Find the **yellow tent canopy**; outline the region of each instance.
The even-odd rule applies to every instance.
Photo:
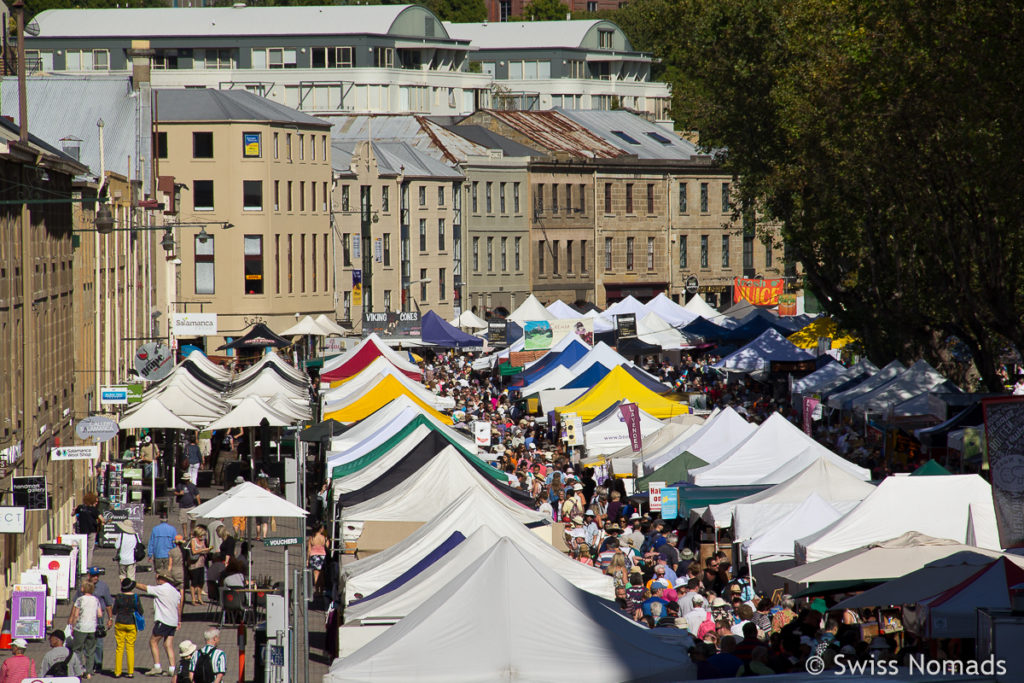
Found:
[[[436,410],[424,402],[405,387],[394,376],[387,376],[380,382],[354,401],[340,408],[330,411],[323,416],[324,419],[333,419],[339,422],[348,423],[355,422],[363,419],[403,394],[432,416],[447,425],[452,425],[452,419]]]
[[[857,340],[853,337],[840,331],[837,324],[830,318],[819,317],[788,337],[789,341],[799,348],[807,349],[816,347],[819,338],[832,338],[832,349],[840,349]]]
[[[628,400],[638,405],[640,409],[657,418],[662,419],[690,413],[689,407],[685,404],[667,399],[649,389],[636,379],[620,366],[616,366],[599,382],[569,405],[555,408],[558,413],[574,413],[580,416],[584,422],[588,422],[617,401]]]

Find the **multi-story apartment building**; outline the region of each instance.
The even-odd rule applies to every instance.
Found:
[[[629,109],[671,127],[669,114],[670,92],[667,84],[651,81],[652,55],[634,50],[628,37],[615,23],[604,20],[568,20],[563,21],[462,24],[445,24],[451,36],[470,41],[473,59],[484,73],[493,77],[495,86],[492,107],[500,109],[544,110],[554,108],[593,110]]]
[[[526,7],[530,4],[528,0],[486,0],[487,21],[492,22],[506,22],[516,18],[530,19],[526,14]],[[580,12],[587,12],[592,13],[619,9],[627,0],[563,0],[562,4],[566,6],[567,11],[575,13]]]
[[[359,329],[364,312],[433,310],[448,320],[460,304],[458,283],[463,269],[461,172],[403,142],[374,142],[336,139],[333,143],[334,184],[333,195],[333,238],[338,297],[337,316]]]
[[[204,89],[158,90],[156,148],[161,188],[177,202],[176,221],[184,227],[170,227],[180,265],[167,300],[174,311],[201,311],[218,313],[219,335],[205,339],[208,349],[243,333],[253,322],[264,321],[276,332],[293,325],[295,314],[334,314],[330,229],[331,148],[327,123],[248,92]]]

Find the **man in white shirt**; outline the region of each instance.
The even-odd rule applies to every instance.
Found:
[[[115,538],[115,546],[119,567],[119,577],[122,581],[125,577],[136,581],[135,550],[139,540],[133,525],[128,519],[117,522],[119,533]]]
[[[168,673],[173,673],[175,665],[174,646],[174,637],[181,618],[183,603],[177,580],[165,574],[157,574],[158,583],[154,587],[138,583],[136,588],[154,597],[154,624],[150,644],[155,666],[145,675],[152,676],[162,675],[162,670],[159,645],[163,642],[168,660]]]
[[[694,593],[691,599],[693,608],[684,615],[687,625],[688,630],[694,637],[698,637],[698,633],[701,625],[707,620],[708,613],[704,605],[704,598],[698,594]]]

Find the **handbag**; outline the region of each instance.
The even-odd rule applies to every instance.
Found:
[[[142,611],[141,605],[138,599],[138,595],[135,598],[136,609],[134,615],[136,628],[138,632],[144,631],[146,624],[144,615]]]
[[[136,536],[137,541],[136,545],[134,549],[134,558],[135,562],[140,562],[146,558],[146,545]]]

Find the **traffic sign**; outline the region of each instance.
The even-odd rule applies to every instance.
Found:
[[[265,547],[275,547],[293,545],[302,543],[302,538],[295,536],[297,537],[283,537],[267,538],[263,539]]]

